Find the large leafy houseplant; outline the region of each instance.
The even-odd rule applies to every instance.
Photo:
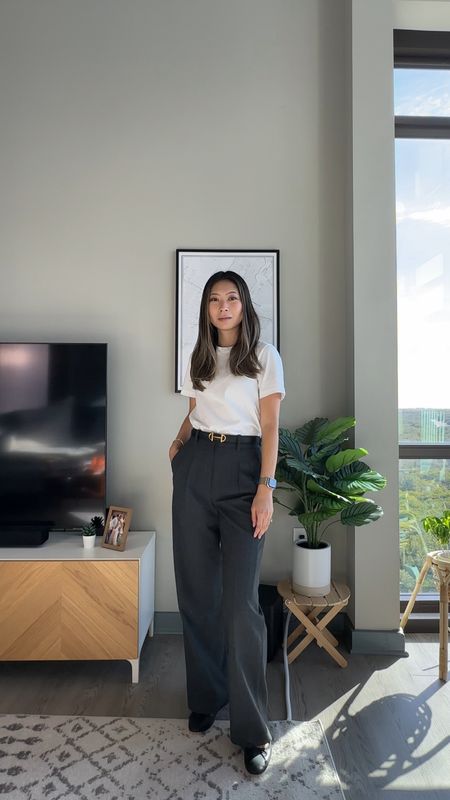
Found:
[[[371,499],[363,497],[365,492],[381,490],[386,484],[386,478],[372,469],[360,459],[369,453],[364,448],[352,449],[343,449],[342,445],[349,440],[344,433],[354,426],[357,421],[352,417],[341,417],[331,421],[327,418],[316,417],[292,432],[281,427],[279,434],[279,450],[276,477],[279,484],[274,499],[279,504],[289,509],[290,515],[295,516],[305,529],[308,547],[314,549],[319,548],[327,526],[322,525],[325,521],[338,516],[343,525],[361,526],[377,520],[383,515],[383,509]],[[279,498],[279,492],[286,492],[288,501],[283,503]]]

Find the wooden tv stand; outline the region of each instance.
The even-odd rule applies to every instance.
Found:
[[[121,552],[101,547],[99,536],[93,550],[83,548],[81,535],[70,533],[53,533],[42,546],[30,548],[0,548],[0,660],[10,661],[59,660],[128,660],[132,668],[132,683],[139,681],[139,656],[147,633],[153,637],[154,614],[155,532],[130,532],[125,550]]]

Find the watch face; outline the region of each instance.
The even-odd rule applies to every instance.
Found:
[[[262,477],[258,482],[267,486],[272,489],[276,489],[277,483],[276,479],[268,477]]]

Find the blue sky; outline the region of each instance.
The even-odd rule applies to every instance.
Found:
[[[438,69],[394,69],[394,103],[396,115],[431,116],[450,116],[450,70]]]
[[[397,139],[395,151],[398,297],[399,399],[399,408],[450,408],[450,140]],[[396,115],[411,115],[450,116],[450,70],[398,70],[394,71],[394,102]]]

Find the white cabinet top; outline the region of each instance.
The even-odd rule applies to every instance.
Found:
[[[71,532],[63,533],[50,533],[49,538],[43,545],[32,547],[0,547],[0,561],[17,561],[86,560],[135,560],[141,558],[144,551],[156,536],[155,532],[143,531],[129,531],[124,552],[101,547],[102,537],[97,536],[95,547],[91,549],[84,549],[81,534]]]

